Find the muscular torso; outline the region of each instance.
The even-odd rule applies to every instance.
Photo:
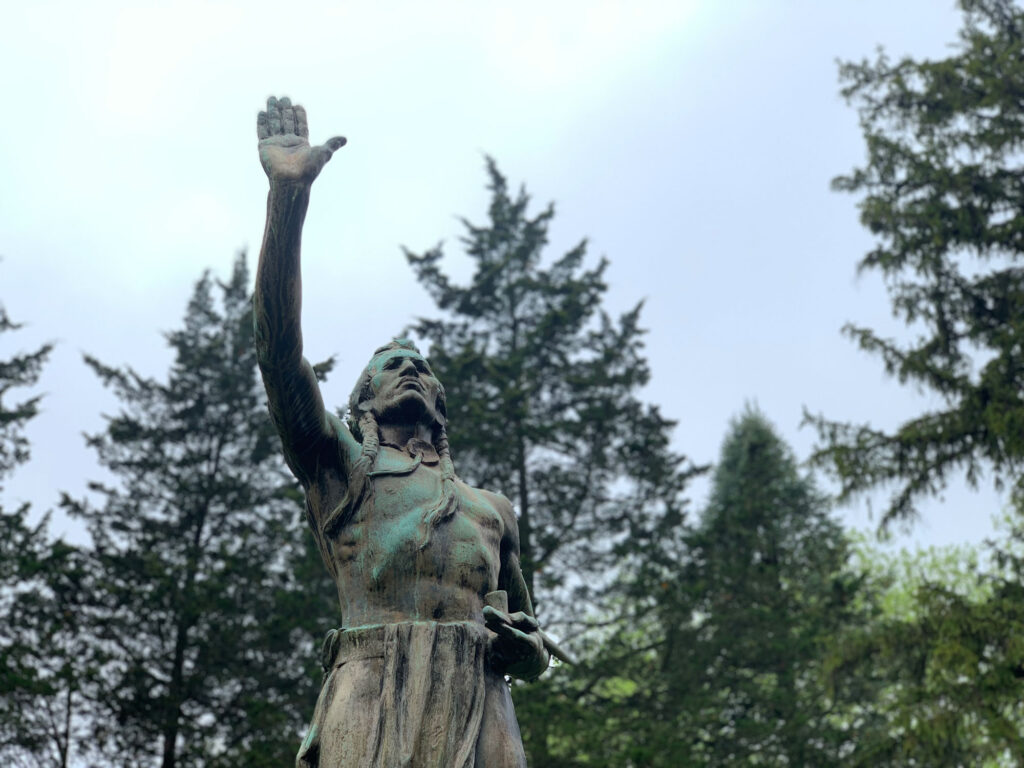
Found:
[[[433,524],[423,524],[425,513],[439,500],[442,476],[436,464],[416,464],[409,456],[394,448],[382,445],[372,474],[372,488],[347,524],[331,540],[331,556],[336,569],[344,628],[416,620],[483,622],[483,596],[499,588],[503,538],[506,532],[501,507],[509,504],[503,497],[456,482],[459,507],[454,516]],[[340,502],[336,492],[319,495],[314,503],[326,506]],[[328,509],[314,509],[315,516],[322,516]]]

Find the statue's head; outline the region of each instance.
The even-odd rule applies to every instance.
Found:
[[[428,363],[409,340],[397,339],[377,349],[356,385],[350,398],[349,427],[361,444],[361,453],[352,466],[345,497],[324,521],[324,532],[329,536],[335,535],[351,518],[367,492],[372,492],[372,479],[368,474],[375,464],[380,445],[378,427],[382,424],[423,424],[431,426],[441,472],[441,489],[437,502],[423,512],[421,522],[422,533],[421,548],[427,545],[433,527],[453,514],[460,507],[455,485],[456,477],[448,446],[444,389],[432,372]]]
[[[406,339],[396,339],[376,351],[361,375],[350,397],[350,424],[358,439],[363,439],[358,429],[361,418],[369,411],[378,423],[422,423],[430,426],[436,437],[446,424],[445,389],[434,375],[427,361],[412,342]]]

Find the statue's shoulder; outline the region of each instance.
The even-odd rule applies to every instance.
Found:
[[[349,466],[357,460],[361,452],[361,445],[352,434],[347,425],[342,419],[333,413],[326,411],[326,419],[330,433],[337,439],[342,456]]]
[[[473,491],[487,501],[493,507],[504,515],[506,513],[514,515],[514,510],[511,501],[501,493],[473,487],[469,486]]]

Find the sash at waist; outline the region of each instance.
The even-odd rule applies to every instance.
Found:
[[[393,630],[389,633],[388,628],[405,627],[412,629],[419,627],[450,628],[460,634],[465,633],[484,642],[488,640],[490,633],[483,624],[470,621],[448,622],[422,621],[410,621],[385,624],[379,624],[345,629],[341,628],[329,630],[324,640],[321,652],[321,664],[326,674],[335,667],[348,662],[376,658],[385,658],[388,650],[388,637],[395,637]]]

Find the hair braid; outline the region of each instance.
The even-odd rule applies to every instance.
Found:
[[[419,549],[425,548],[429,542],[433,527],[454,514],[460,505],[456,490],[454,465],[451,457],[445,426],[439,428],[434,444],[439,457],[442,485],[440,498],[436,504],[423,515],[421,522],[422,539]]]
[[[378,426],[375,416],[371,411],[366,411],[359,420],[358,427],[361,437],[361,449],[359,457],[353,465],[349,476],[346,494],[342,500],[327,517],[323,525],[324,533],[329,537],[335,535],[351,518],[365,494],[368,485],[367,476],[374,465],[379,451],[380,440]],[[373,484],[369,484],[371,491]]]

